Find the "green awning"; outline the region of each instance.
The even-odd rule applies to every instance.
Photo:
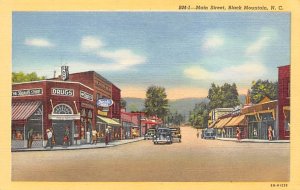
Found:
[[[117,122],[112,119],[104,117],[98,116],[97,116],[99,119],[109,125],[116,126],[121,126],[121,124]]]

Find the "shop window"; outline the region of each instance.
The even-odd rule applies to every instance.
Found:
[[[88,118],[93,118],[93,115],[91,110],[88,110]]]
[[[56,105],[54,108],[54,109],[53,113],[56,114],[73,114],[72,108],[69,106],[65,104],[58,104],[60,105]]]
[[[86,115],[86,113],[85,108],[82,108],[81,112],[81,116],[85,117]]]

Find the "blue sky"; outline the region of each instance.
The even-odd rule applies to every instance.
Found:
[[[121,88],[123,97],[144,97],[146,88],[151,85],[158,85],[166,87],[168,98],[173,99],[191,97],[205,97],[212,81],[219,84],[236,82],[239,93],[245,93],[253,80],[262,79],[277,80],[277,66],[290,64],[290,13],[270,13],[258,12],[247,13],[169,12],[13,12],[13,50],[12,67],[13,71],[34,72],[51,78],[55,69],[59,75],[59,69],[61,65],[69,65],[70,73],[83,71],[94,70]]]

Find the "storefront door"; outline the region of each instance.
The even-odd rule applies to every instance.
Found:
[[[55,145],[63,145],[64,134],[67,126],[70,130],[70,134],[69,136],[71,145],[72,144],[74,144],[74,138],[72,138],[74,135],[74,122],[71,120],[56,120],[52,122],[52,127],[54,131],[55,139]]]

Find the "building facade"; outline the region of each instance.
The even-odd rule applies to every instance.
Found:
[[[63,136],[67,126],[70,130],[70,144],[79,144],[84,143],[86,128],[92,127],[92,122],[95,118],[94,114],[93,93],[93,89],[81,83],[77,82],[49,80],[44,80],[42,81],[18,83],[12,85],[12,148],[25,148],[28,138],[28,131],[33,128],[33,147],[37,146],[38,147],[45,145],[44,139],[46,139],[46,129],[53,129],[55,136],[56,145],[63,145]],[[86,126],[81,125],[81,121],[86,120]]]
[[[284,66],[278,67],[278,108],[279,128],[279,138],[287,140],[290,139],[290,65],[288,65]]]
[[[101,140],[103,140],[106,134],[105,131],[106,128],[109,127],[109,132],[110,140],[119,139],[121,138],[121,129],[120,118],[121,108],[120,104],[121,98],[121,90],[116,86],[112,83],[99,74],[94,71],[86,71],[88,72],[73,73],[69,75],[69,81],[77,81],[82,83],[94,89],[93,98],[94,96],[94,105],[97,105],[97,100],[105,98],[113,100],[113,105],[109,107],[100,107],[96,106],[94,107],[95,119],[92,124],[97,130]],[[83,125],[86,125],[85,121],[83,121]]]

